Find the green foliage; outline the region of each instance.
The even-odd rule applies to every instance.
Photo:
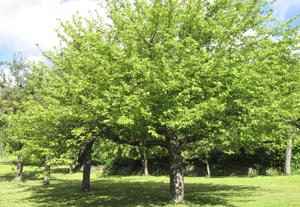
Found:
[[[294,137],[293,141],[294,143],[293,142],[292,153],[292,172],[295,174],[299,174],[300,164],[300,144],[299,133],[298,135]]]
[[[113,0],[107,2],[107,6],[109,21],[103,21],[97,14],[87,19],[75,14],[71,21],[62,22],[57,32],[62,45],[44,53],[51,63],[51,67],[40,63],[32,68],[32,77],[28,83],[30,93],[26,95],[26,99],[8,119],[7,129],[11,140],[16,140],[24,146],[24,151],[39,157],[49,156],[55,162],[72,164],[85,142],[96,139],[100,141],[95,150],[95,158],[108,165],[112,162],[107,152],[113,150],[112,154],[122,153],[138,158],[134,148],[116,145],[102,140],[107,139],[124,144],[151,147],[159,145],[166,147],[175,139],[182,146],[189,143],[197,143],[185,152],[187,157],[194,156],[200,152],[207,156],[210,150],[217,148],[233,154],[242,147],[251,152],[262,146],[271,151],[279,151],[285,143],[294,122],[299,119],[300,98],[299,83],[299,37],[298,26],[292,26],[292,20],[286,23],[278,24],[271,16],[268,2],[261,0],[217,0],[213,1],[175,0]],[[17,69],[19,64],[13,64]]]
[[[22,144],[20,140],[13,138],[9,136],[8,127],[8,121],[9,115],[17,112],[21,107],[21,103],[26,100],[26,97],[29,93],[28,81],[31,77],[30,70],[30,65],[24,62],[21,52],[17,54],[14,54],[14,58],[12,62],[3,62],[0,64],[3,68],[0,73],[0,135],[0,140],[2,152],[3,152],[10,148],[13,151],[17,151],[22,148]]]
[[[167,140],[174,137],[184,142],[192,138],[200,140],[204,138],[211,139],[223,139],[224,144],[248,145],[251,151],[253,144],[258,145],[276,139],[285,139],[289,127],[289,122],[297,119],[299,112],[299,99],[294,97],[299,95],[299,62],[297,50],[299,39],[297,29],[289,25],[276,26],[272,27],[271,20],[263,8],[267,4],[262,1],[215,1],[211,3],[203,1],[136,1],[132,3],[128,1],[115,1],[110,6],[110,16],[113,22],[113,29],[108,32],[114,37],[113,47],[118,47],[118,52],[114,53],[113,71],[118,74],[110,91],[115,99],[116,94],[123,99],[116,98],[111,105],[110,121],[115,125],[121,135],[135,139],[143,131],[154,139]],[[139,126],[139,132],[134,131],[135,126]]]

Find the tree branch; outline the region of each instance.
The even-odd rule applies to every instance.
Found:
[[[143,141],[141,140],[137,140],[123,139],[118,135],[117,135],[111,131],[113,130],[107,129],[105,129],[104,132],[103,137],[111,140],[117,143],[122,144],[127,144],[133,146],[140,146],[142,145],[149,148],[157,146],[167,147],[167,143],[165,141],[161,140],[147,140]]]

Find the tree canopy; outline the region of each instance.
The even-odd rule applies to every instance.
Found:
[[[74,157],[78,151],[86,157],[82,159],[86,168],[90,168],[90,156],[93,144],[97,140],[108,139],[120,144],[151,147],[160,146],[167,148],[170,162],[170,172],[171,200],[177,203],[183,201],[184,189],[181,152],[185,144],[194,142],[203,143],[213,143],[216,139],[224,145],[252,147],[253,143],[258,144],[273,140],[285,140],[293,123],[299,119],[299,37],[298,26],[293,26],[291,22],[279,23],[274,20],[268,2],[261,0],[216,0],[212,1],[176,0],[113,0],[107,2],[108,20],[103,20],[96,14],[89,19],[75,15],[72,21],[62,22],[58,32],[62,45],[43,54],[51,61],[51,66],[41,64],[33,71],[34,77],[30,82],[34,92],[30,93],[21,109],[9,119],[13,134],[27,140],[27,145],[37,145],[45,150],[52,149],[50,154],[53,159],[60,156]]]

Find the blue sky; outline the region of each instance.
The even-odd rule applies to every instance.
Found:
[[[293,16],[294,16],[300,13],[300,0],[277,0],[277,1],[274,5],[274,12],[275,16],[281,20],[286,20]]]
[[[70,19],[74,12],[78,11],[83,15],[88,15],[88,11],[98,9],[100,13],[105,12],[100,10],[100,7],[96,1],[90,0],[0,0],[0,61],[2,60],[10,61],[13,57],[13,53],[21,51],[27,60],[41,60],[40,50],[35,46],[39,43],[39,47],[44,50],[50,49],[58,43],[54,30],[57,28],[58,24],[57,18],[64,19]],[[278,0],[274,5],[274,15],[281,20],[285,20],[299,13],[300,13],[300,0]]]

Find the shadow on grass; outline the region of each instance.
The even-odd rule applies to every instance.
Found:
[[[35,170],[33,171],[25,171],[23,172],[22,181],[25,182],[27,180],[35,180],[39,179],[39,178],[42,174],[42,170]],[[11,173],[1,174],[0,177],[0,182],[7,181],[14,181],[15,179],[16,173],[10,172]]]
[[[0,177],[0,182],[6,181],[10,181],[14,180],[15,177],[13,176],[16,176],[11,173],[6,173],[8,174],[1,174]]]
[[[114,206],[130,207],[137,206],[164,206],[169,205],[169,185],[165,183],[153,182],[142,182],[116,181],[108,179],[104,179],[91,182],[92,190],[88,193],[82,193],[80,190],[81,181],[77,180],[66,181],[62,180],[57,180],[48,187],[33,187],[27,190],[33,191],[33,195],[30,200],[42,206],[72,206],[76,207],[97,206],[113,207]],[[257,190],[257,187],[248,186],[204,184],[186,184],[185,198],[187,206],[218,205],[233,207],[235,206],[229,203],[229,199],[244,197],[248,197],[253,192]]]

